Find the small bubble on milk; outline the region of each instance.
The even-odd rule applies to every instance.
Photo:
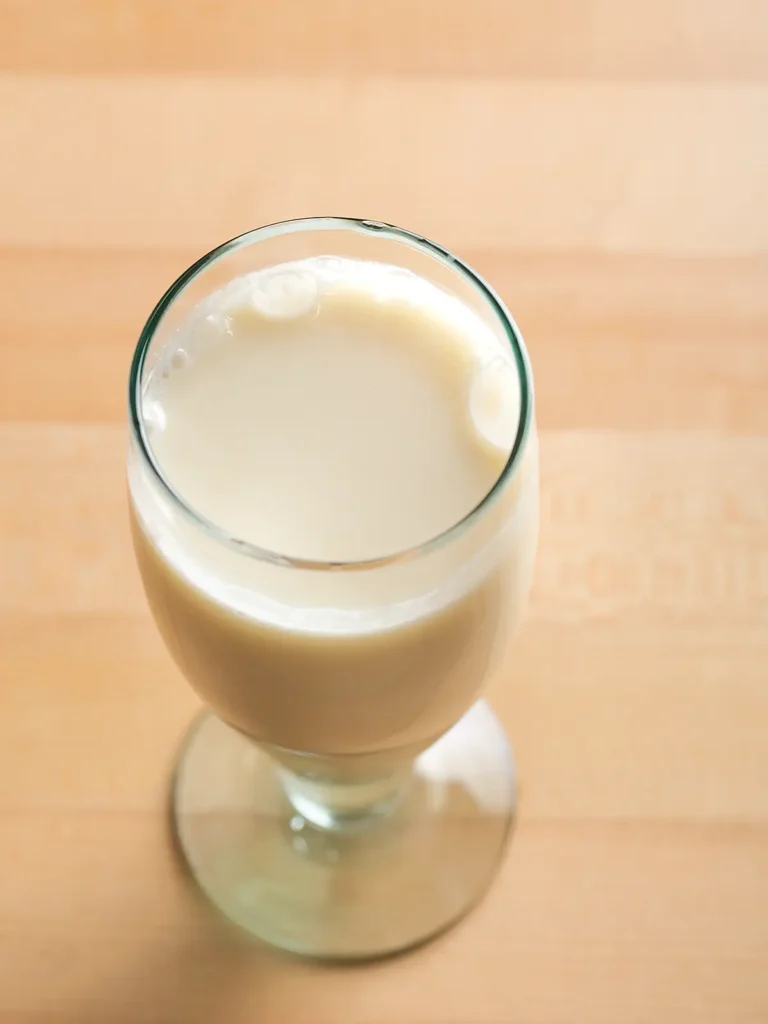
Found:
[[[170,360],[170,365],[173,370],[182,370],[187,364],[189,360],[189,356],[187,352],[184,348],[178,348],[173,353]]]
[[[223,312],[216,310],[207,313],[203,311],[194,318],[185,332],[184,347],[189,357],[227,337],[232,334],[230,318]],[[210,299],[205,304],[206,308],[210,309]]]
[[[520,413],[520,386],[515,366],[500,356],[480,368],[471,385],[469,401],[470,415],[479,434],[494,447],[506,452],[511,451],[517,432]]]
[[[142,408],[145,427],[147,434],[151,434],[156,430],[161,431],[165,429],[167,421],[165,410],[160,401],[150,398],[144,400]]]
[[[279,319],[288,319],[307,315],[317,311],[319,300],[319,287],[316,275],[307,271],[289,270],[260,273],[254,281],[249,294],[250,302],[257,312],[267,317]]]

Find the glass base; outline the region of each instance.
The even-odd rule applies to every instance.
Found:
[[[484,895],[497,869],[509,835],[515,800],[515,773],[509,744],[498,720],[485,702],[480,701],[442,738],[416,758],[402,794],[383,815],[378,807],[361,828],[359,815],[354,828],[321,827],[310,822],[289,799],[274,761],[245,737],[207,712],[194,724],[186,740],[177,769],[173,797],[176,831],[192,874],[209,898],[227,917],[258,938],[289,951],[318,958],[356,959],[387,955],[418,944],[442,932],[468,912]]]

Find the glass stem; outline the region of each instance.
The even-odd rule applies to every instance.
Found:
[[[280,765],[277,770],[285,793],[296,812],[310,823],[322,829],[338,831],[357,831],[393,814],[407,791],[411,777],[410,768],[404,768],[376,777],[334,779],[325,773],[295,771]]]

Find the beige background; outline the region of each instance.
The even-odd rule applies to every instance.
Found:
[[[752,0],[0,0],[0,1022],[395,1024],[766,1024],[768,1013],[768,3]],[[265,221],[319,212],[388,219],[433,236],[475,264],[501,290],[528,339],[537,379],[543,467],[542,548],[528,625],[490,693],[516,745],[523,776],[522,812],[513,847],[491,896],[467,922],[438,942],[406,958],[364,968],[332,969],[298,963],[249,945],[217,921],[187,884],[171,852],[164,814],[169,767],[196,702],[165,654],[146,611],[127,539],[123,476],[125,379],[132,346],[155,299],[192,259],[228,236]]]

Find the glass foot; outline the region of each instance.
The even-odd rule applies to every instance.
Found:
[[[321,958],[355,959],[387,955],[418,944],[443,931],[469,911],[484,896],[505,850],[515,803],[515,773],[509,745],[498,720],[485,702],[480,701],[447,733],[415,760],[409,786],[389,814],[372,817],[369,826],[346,831],[312,825],[287,799],[274,761],[250,741],[209,713],[202,716],[190,729],[177,769],[173,798],[177,836],[193,875],[208,897],[227,917],[258,938],[295,953]]]

